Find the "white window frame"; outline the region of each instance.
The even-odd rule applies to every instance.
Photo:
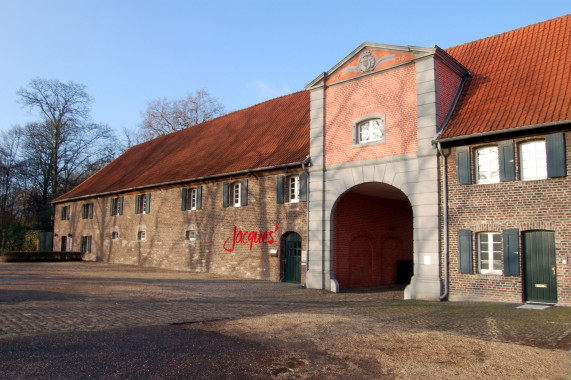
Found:
[[[197,234],[195,230],[186,230],[185,235],[185,240],[190,241],[196,241],[197,239]]]
[[[196,210],[197,208],[197,189],[195,188],[190,188],[189,191],[188,198],[189,196],[188,203],[188,209],[191,210]]]
[[[353,147],[359,147],[371,145],[381,144],[386,142],[386,114],[372,113],[363,116],[353,121]],[[379,132],[373,137],[372,130],[376,130]],[[364,130],[366,126],[367,132],[366,137]]]
[[[241,183],[237,182],[232,184],[232,189],[231,193],[232,197],[232,206],[235,207],[240,207],[241,205]]]
[[[143,214],[147,214],[148,212],[148,197],[145,195],[147,194],[143,194],[140,199],[142,198],[141,205],[141,213]]]
[[[476,183],[481,184],[500,183],[499,156],[499,151],[498,146],[487,146],[478,148],[475,150],[476,176]],[[482,173],[486,173],[487,178],[483,179],[480,177]]]
[[[145,241],[146,239],[146,231],[141,230],[137,232],[137,240],[140,241]]]
[[[299,176],[291,176],[293,177],[289,177],[288,184],[289,203],[297,203],[299,202],[300,188],[299,180]]]
[[[501,234],[498,232],[478,232],[477,235],[478,266],[479,273],[484,274],[502,275],[502,268],[501,257],[502,253]],[[486,250],[488,254],[488,264],[487,268],[483,267],[482,256],[482,244],[487,244]],[[495,252],[499,253],[500,257],[498,267],[494,270],[494,254]],[[488,237],[487,242],[482,242],[481,240],[484,235]],[[499,247],[498,250],[494,251],[494,244],[498,244]],[[494,241],[494,237],[496,237],[498,241]]]
[[[70,236],[68,240],[69,240],[69,251],[71,251],[72,253],[73,249],[73,238]]]
[[[520,169],[520,176],[521,180],[534,180],[547,179],[547,153],[545,140],[533,140],[520,143],[519,145]]]

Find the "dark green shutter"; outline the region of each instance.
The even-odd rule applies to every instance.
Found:
[[[247,179],[243,179],[241,182],[241,206],[246,206],[248,203],[248,181]]]
[[[85,249],[84,249],[85,247],[84,242],[85,237],[83,236],[81,236],[80,243],[81,244],[80,251],[83,253],[85,253]]]
[[[565,137],[565,133],[557,133],[553,134],[546,135],[547,170],[549,178],[558,177],[562,177],[566,176],[566,160]]]
[[[468,230],[458,230],[458,251],[459,249],[458,267],[459,273],[466,273],[470,274],[473,273],[473,265],[472,242],[472,231]]]
[[[140,195],[136,195],[135,204],[135,214],[139,214],[140,213],[139,206],[140,208],[139,204],[140,200]]]
[[[307,201],[308,187],[308,176],[306,172],[302,172],[299,176],[299,187],[300,185],[299,192],[299,200],[305,202]]]
[[[65,207],[67,206],[62,206],[60,212],[61,210],[61,218],[59,219],[64,220],[64,207]]]
[[[93,237],[89,236],[87,238],[87,252],[90,253],[91,253],[91,248],[92,238]]]
[[[116,201],[115,198],[111,198],[110,201],[110,216],[113,216],[114,215],[113,211],[114,213],[114,205]]]
[[[229,184],[228,182],[224,182],[223,185],[223,207],[228,207],[229,197]]]
[[[147,208],[146,212],[149,213],[150,213],[150,208],[151,198],[151,194],[149,193],[145,195],[147,198]]]
[[[91,219],[93,218],[93,203],[89,203],[88,206],[88,218]]]
[[[278,175],[277,178],[277,186],[276,190],[277,196],[277,203],[279,204],[283,204],[284,202],[284,182],[285,176],[283,175]]]
[[[187,188],[183,188],[182,190],[181,199],[181,210],[184,211],[187,209]]]
[[[118,214],[121,215],[122,215],[123,211],[123,197],[119,197],[118,200],[118,207],[117,205],[118,210]]]
[[[200,210],[202,207],[202,185],[201,185],[199,186],[198,186],[196,190],[197,190],[196,207],[197,210]]]
[[[462,185],[471,184],[471,161],[470,150],[468,146],[462,147],[456,147],[457,172],[457,178],[458,184]]]
[[[519,251],[519,229],[508,229],[503,231],[504,260],[504,275],[520,276]]]
[[[514,144],[513,140],[506,140],[498,143],[499,152],[500,172],[500,181],[515,181],[515,157]]]

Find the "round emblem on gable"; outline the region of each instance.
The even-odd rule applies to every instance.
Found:
[[[367,50],[362,53],[362,54],[358,62],[358,66],[359,70],[363,73],[366,73],[371,71],[374,69],[376,60],[375,57],[372,56],[371,51]]]

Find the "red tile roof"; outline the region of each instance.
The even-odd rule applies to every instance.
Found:
[[[571,15],[563,16],[490,37],[446,49],[449,54],[471,71],[472,76],[468,79],[452,117],[439,138],[443,139],[533,125],[571,120]]]
[[[130,148],[120,156],[72,190],[56,199],[56,202],[74,198],[199,178],[302,162],[309,153],[309,111],[310,103],[308,90],[276,98],[242,110],[237,111],[180,131],[169,134]]]

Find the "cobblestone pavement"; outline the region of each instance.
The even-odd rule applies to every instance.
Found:
[[[84,332],[123,328],[172,325],[292,312],[306,312],[365,316],[377,321],[390,324],[392,329],[409,329],[433,330],[497,341],[520,343],[533,346],[564,349],[571,347],[571,310],[567,308],[555,308],[543,311],[515,309],[516,305],[476,303],[402,301],[402,288],[335,294],[321,291],[302,289],[299,285],[250,280],[240,280],[215,275],[170,271],[161,269],[88,262],[68,262],[64,263],[0,263],[0,339],[64,332]]]

